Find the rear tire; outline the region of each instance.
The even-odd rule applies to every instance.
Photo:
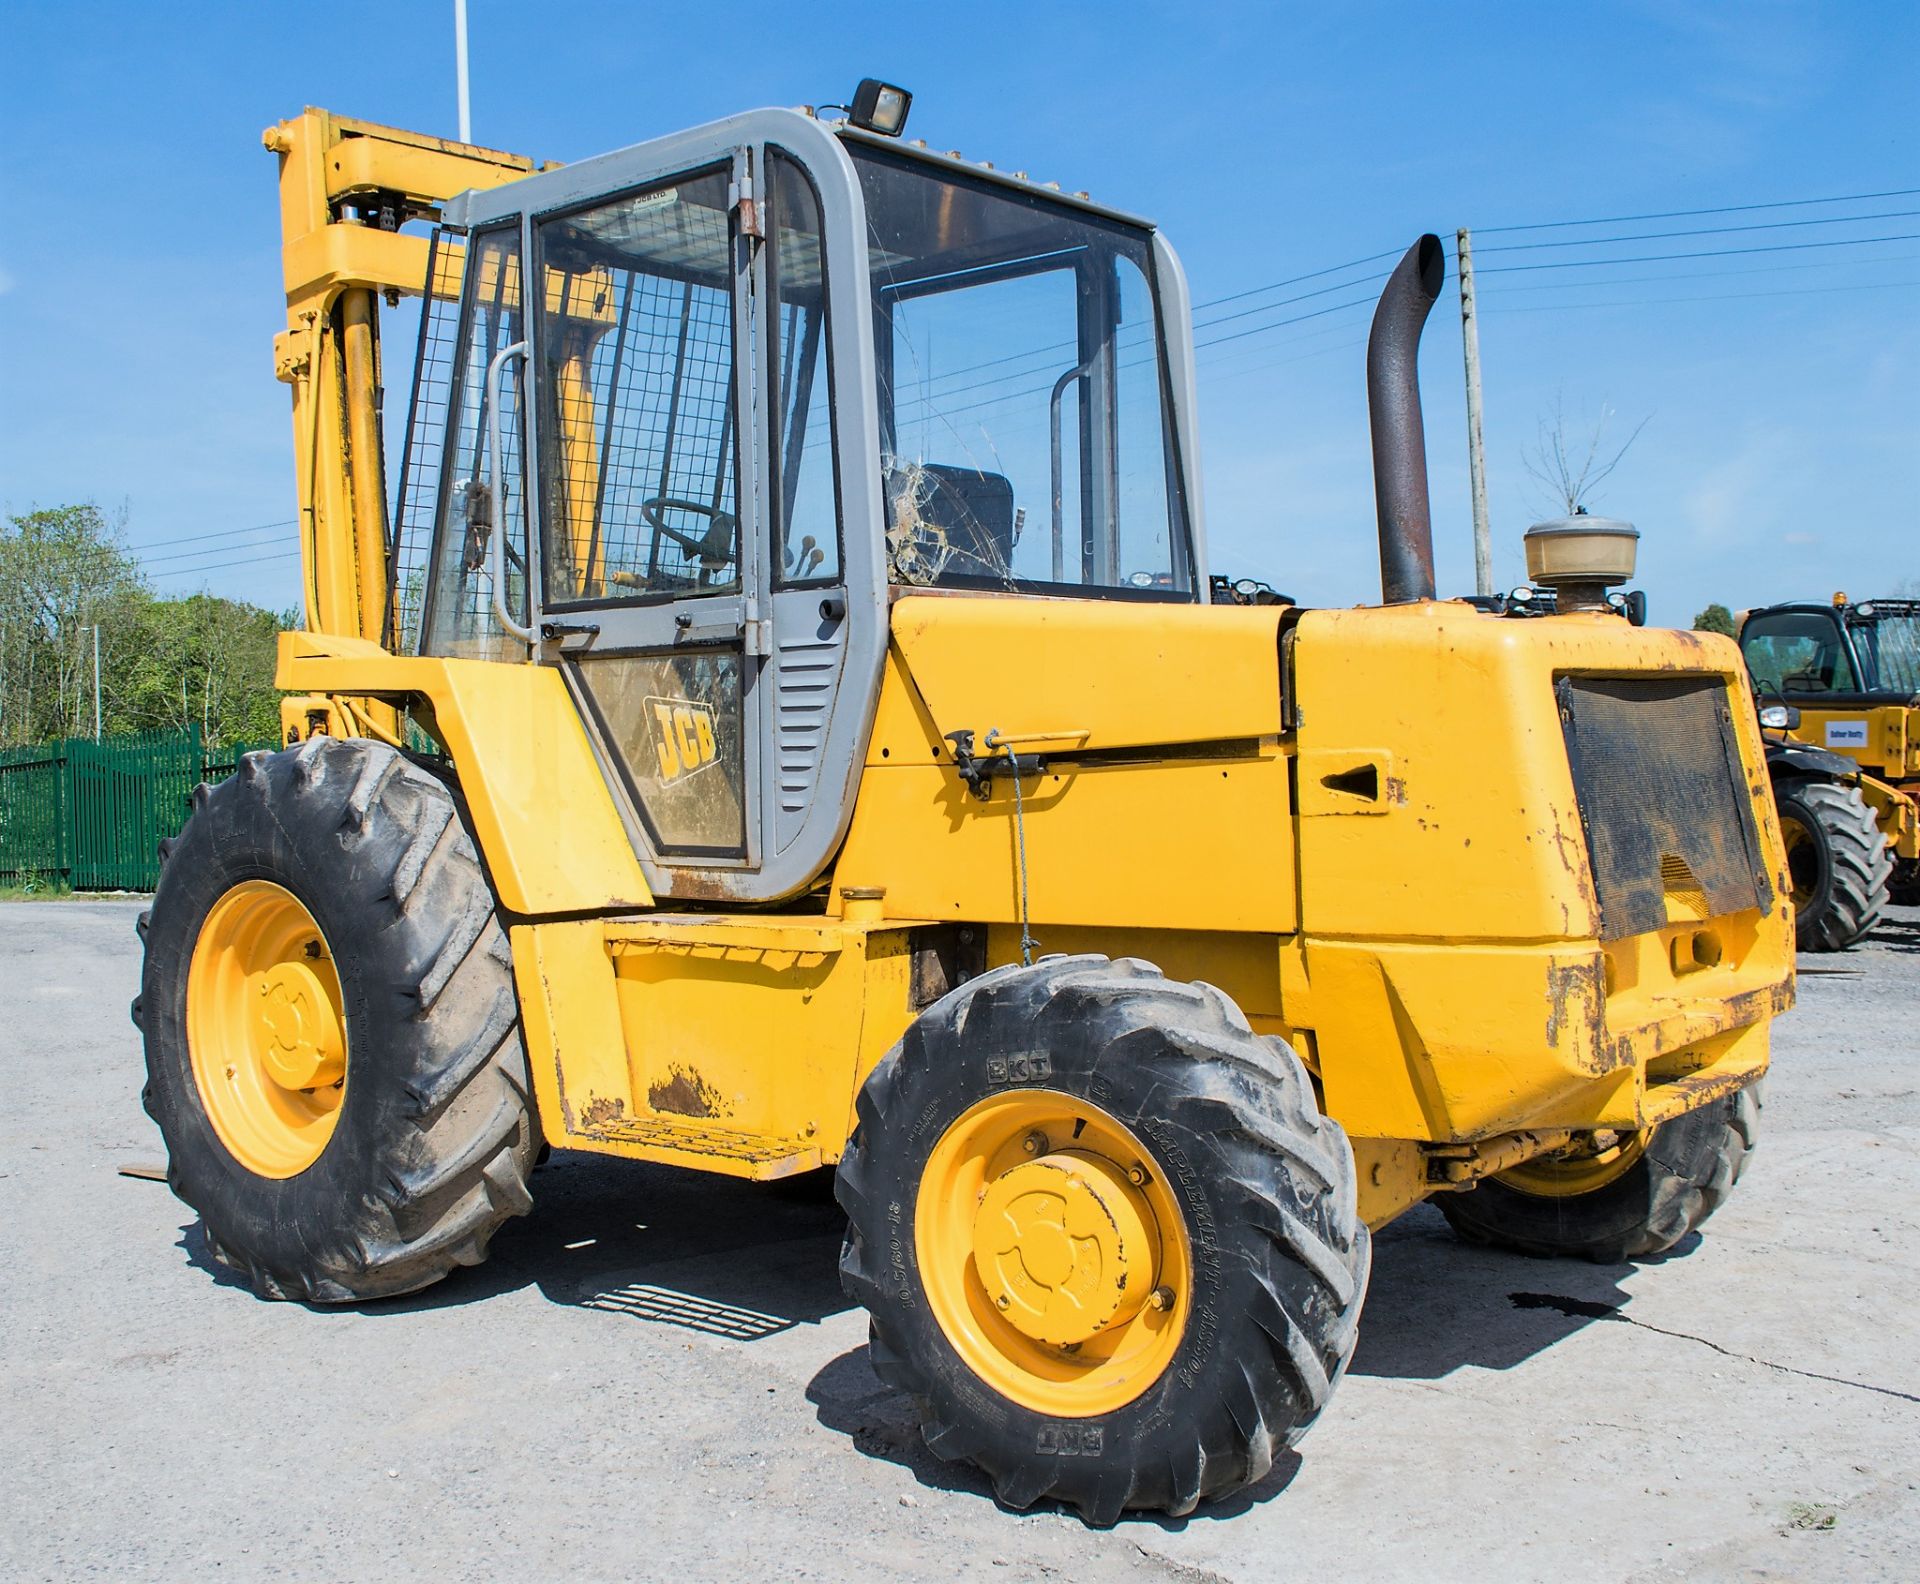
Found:
[[[1435,1194],[1433,1201],[1463,1241],[1544,1257],[1580,1257],[1603,1263],[1618,1263],[1664,1253],[1702,1225],[1725,1200],[1740,1177],[1756,1142],[1763,1093],[1758,1085],[1661,1124],[1620,1174],[1588,1193],[1525,1192],[1503,1177],[1539,1182],[1552,1168],[1547,1162],[1489,1179],[1470,1190]]]
[[[870,1313],[874,1370],[914,1399],[928,1446],[939,1456],[977,1463],[1010,1508],[1056,1499],[1103,1526],[1129,1508],[1188,1514],[1199,1502],[1259,1480],[1322,1411],[1353,1350],[1371,1256],[1368,1232],[1358,1219],[1353,1155],[1340,1126],[1319,1114],[1308,1075],[1282,1040],[1255,1035],[1238,1009],[1215,988],[1167,981],[1148,963],[1081,956],[995,970],[967,983],[927,1010],[869,1078],[858,1099],[858,1129],[839,1170],[838,1194],[851,1222],[841,1264],[844,1286]],[[1009,1135],[1014,1160],[1023,1144],[1043,1157],[1032,1166],[988,1166],[977,1198],[982,1226],[1010,1177],[1068,1159],[1100,1171],[1099,1138],[1129,1136],[1141,1146],[1143,1192],[1158,1192],[1160,1265],[1136,1278],[1154,1286],[1147,1311],[1052,1353],[1004,1330],[985,1296],[954,1325],[949,1292],[993,1291],[974,1255],[935,1234],[955,1212],[972,1217],[973,1192],[944,1192],[948,1142],[998,1106],[1058,1107],[1047,1137]],[[1161,1350],[1103,1397],[1088,1356],[1130,1345],[1138,1324]],[[1020,1244],[1018,1271],[1044,1271]],[[1153,1335],[1176,1315],[1181,1329]]]
[[[508,948],[486,877],[452,791],[441,781],[384,744],[313,738],[286,752],[249,754],[228,781],[196,789],[194,814],[166,852],[152,908],[139,922],[147,950],[135,1020],[144,1030],[149,1079],[143,1099],[168,1144],[170,1186],[203,1220],[209,1250],[265,1296],[334,1304],[410,1293],[483,1258],[495,1229],[531,1208],[527,1184],[539,1144]],[[206,1093],[189,1042],[189,990],[198,946],[209,941],[202,962],[239,951],[219,939],[234,896],[289,896],[320,933],[304,956],[333,970],[344,1031],[344,1071],[331,1130],[309,1163],[251,1155],[233,1123],[236,1088],[219,1088],[220,1063],[246,1063],[258,1032],[199,981],[194,991]],[[210,1028],[220,1032],[219,1057],[209,1067]],[[258,972],[233,983],[269,990]]]
[[[1839,951],[1851,947],[1876,924],[1886,903],[1893,862],[1873,814],[1857,788],[1830,781],[1801,780],[1776,788],[1777,808],[1787,843],[1796,912],[1796,944],[1801,951]]]
[[[1898,859],[1895,863],[1889,886],[1889,900],[1896,905],[1906,907],[1920,906],[1920,859]]]

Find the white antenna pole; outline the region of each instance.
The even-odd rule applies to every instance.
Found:
[[[97,743],[101,738],[101,683],[100,660],[100,625],[96,622],[93,627],[94,737]]]
[[[471,143],[471,127],[469,81],[467,11],[466,0],[454,0],[459,140],[464,143]]]

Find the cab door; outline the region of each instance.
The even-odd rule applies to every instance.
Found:
[[[542,297],[536,306],[531,369],[540,480],[540,657],[561,669],[630,807],[643,855],[662,868],[747,869],[757,862],[758,687],[757,546],[741,524],[752,519],[755,456],[746,424],[752,382],[749,265],[734,215],[741,155],[733,154],[634,188],[534,217],[531,236]]]
[[[850,809],[853,772],[873,701],[868,684],[843,708],[850,620],[839,445],[832,404],[832,340],[821,198],[801,159],[757,138],[645,176],[645,147],[615,158],[608,190],[532,212],[528,227],[537,301],[531,304],[529,399],[537,464],[536,657],[562,669],[626,815],[650,883],[665,897],[771,899],[804,888],[827,862]],[[885,630],[869,621],[863,651],[877,674]]]

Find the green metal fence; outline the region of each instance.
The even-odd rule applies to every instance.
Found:
[[[178,832],[189,814],[192,787],[201,780],[218,780],[231,773],[244,753],[278,744],[234,744],[205,749],[197,726],[184,731],[131,734],[100,740],[72,738],[0,752],[0,882],[63,884],[74,889],[152,889],[158,878],[157,844]]]

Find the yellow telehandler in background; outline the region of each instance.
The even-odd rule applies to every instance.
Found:
[[[1841,950],[1865,936],[1888,899],[1900,906],[1920,905],[1920,599],[1900,598],[1851,601],[1842,591],[1830,603],[1796,602],[1743,612],[1738,639],[1749,668],[1768,739],[1802,949]]]
[[[281,642],[287,745],[199,792],[143,923],[147,1101],[213,1252],[266,1296],[334,1304],[411,1291],[482,1259],[547,1144],[764,1180],[837,1164],[847,1291],[870,1311],[875,1370],[916,1399],[933,1450],[977,1463],[1013,1507],[1053,1498],[1104,1524],[1129,1507],[1175,1513],[1258,1479],[1320,1413],[1354,1349],[1374,1229],[1431,1196],[1465,1238],[1533,1252],[1622,1260],[1674,1247],[1723,1202],[1753,1145],[1771,1020],[1792,998],[1785,864],[1738,652],[1728,639],[1633,628],[1605,613],[1605,569],[1566,561],[1559,616],[1520,623],[1435,600],[1415,353],[1444,265],[1433,236],[1411,247],[1382,294],[1368,354],[1385,603],[1341,611],[1209,602],[1188,292],[1167,240],[1121,210],[900,139],[906,95],[868,82],[845,121],[765,109],[558,169],[309,110],[265,133],[279,160],[288,320],[274,351],[293,398],[307,625]],[[391,509],[382,458],[381,307],[421,297],[413,392]]]

